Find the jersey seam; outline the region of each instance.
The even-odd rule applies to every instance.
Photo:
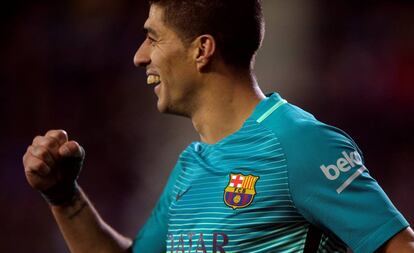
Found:
[[[287,177],[288,177],[287,182],[288,184],[289,198],[293,205],[293,206],[298,213],[300,214],[300,213],[294,202],[291,189],[289,171],[287,154],[286,154],[284,146],[278,134],[276,133],[271,129],[264,125],[260,123],[255,121],[258,126],[263,128],[271,134],[277,141],[280,145],[283,152],[282,151],[284,160],[285,158]]]
[[[397,215],[394,215],[392,219],[391,219],[387,222],[383,224],[372,233],[365,237],[361,240],[360,241],[355,248],[355,251],[358,252],[362,249],[366,248],[367,242],[369,242],[380,232],[390,224],[392,224],[398,222],[399,222],[400,216],[400,214],[395,214]],[[394,236],[396,233],[395,234],[388,238],[384,240],[384,241],[381,245],[377,245],[377,246],[375,249],[375,250],[382,246],[385,242]],[[407,224],[398,230],[400,231],[408,226]]]

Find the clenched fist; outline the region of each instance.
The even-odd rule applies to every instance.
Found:
[[[78,191],[76,181],[84,161],[85,153],[83,149],[77,142],[68,140],[67,133],[63,130],[50,130],[43,136],[39,136],[35,137],[32,143],[28,148],[23,157],[23,162],[25,170],[25,174],[28,182],[34,189],[39,190],[48,202],[53,205],[62,205],[70,203]]]

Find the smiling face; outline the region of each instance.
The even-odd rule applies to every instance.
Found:
[[[191,46],[186,47],[175,31],[163,23],[163,8],[153,4],[150,9],[149,16],[144,25],[144,28],[147,32],[147,37],[134,56],[134,64],[137,66],[145,67],[147,72],[147,82],[155,86],[154,90],[158,98],[157,107],[160,112],[171,113],[186,116],[190,116],[197,92],[197,83],[195,80],[197,73],[192,53]]]

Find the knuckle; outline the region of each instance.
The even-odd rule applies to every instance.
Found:
[[[30,153],[30,147],[32,146],[28,146],[28,147],[23,155],[23,160],[24,160],[26,156]]]
[[[26,167],[25,167],[27,171],[31,171],[34,172],[38,170],[41,166],[42,161],[41,163],[39,160],[35,159],[31,159],[29,158],[27,162]]]
[[[22,160],[23,164],[27,163],[26,162],[27,156],[28,155],[27,152],[23,155]]]
[[[57,131],[59,130],[55,129],[50,129],[52,130],[48,130],[46,133],[46,135],[50,135],[56,132]]]
[[[38,168],[32,164],[29,164],[25,166],[25,170],[26,174],[37,174]]]
[[[28,150],[26,152],[23,156],[23,163],[25,167],[28,164],[30,164],[30,162],[33,156],[31,152],[32,148],[32,146],[29,146]]]
[[[46,136],[36,136],[34,139],[33,144],[31,145],[35,146],[39,146],[39,145],[48,147],[49,146],[50,146],[51,139]]]
[[[33,140],[32,144],[34,145],[38,143],[43,137],[44,136],[37,135]]]
[[[46,162],[50,162],[51,160],[50,154],[49,154],[48,150],[43,147],[39,146],[33,148],[32,154],[38,158]]]
[[[46,133],[46,136],[49,137],[55,138],[58,142],[59,143],[63,143],[67,141],[67,135],[66,131],[62,130],[63,129],[60,129],[56,130],[51,130]]]
[[[74,155],[77,157],[82,157],[84,156],[85,152],[83,148],[79,143],[75,141],[71,141],[70,146],[70,148],[74,151]]]
[[[65,130],[61,129],[58,129],[60,130],[56,130],[56,134],[61,137],[63,137],[67,136],[67,132]]]
[[[29,155],[27,159],[26,160],[26,167],[28,170],[32,170],[33,171],[37,170],[38,167],[41,166],[42,161],[32,155],[30,157]]]
[[[46,136],[40,140],[38,144],[41,146],[43,146],[47,148],[51,148],[51,149],[55,148],[59,146],[58,142],[55,138],[51,137],[48,137]]]
[[[43,162],[37,161],[35,161],[30,164],[28,164],[25,168],[26,173],[38,175],[44,175],[48,174],[50,170],[48,166]]]
[[[80,147],[79,143],[73,140],[69,142],[68,145],[71,149],[78,150],[80,149]]]

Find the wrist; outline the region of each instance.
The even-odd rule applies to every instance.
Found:
[[[70,205],[76,198],[76,197],[79,193],[79,187],[76,181],[72,182],[62,182],[57,184],[46,190],[40,192],[42,196],[50,205],[55,206],[59,206]]]

